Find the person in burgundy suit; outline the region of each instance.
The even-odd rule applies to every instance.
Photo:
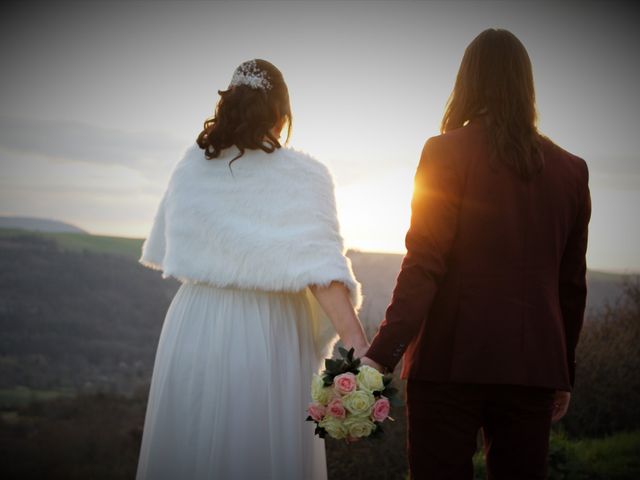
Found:
[[[537,131],[533,76],[530,60],[522,43],[510,31],[489,29],[477,35],[465,52],[441,126],[441,135],[427,139],[415,176],[411,221],[406,237],[407,249],[389,307],[362,362],[391,372],[405,355],[401,377],[407,379],[408,453],[412,479],[472,479],[478,429],[483,431],[489,479],[546,479],[550,426],[567,412],[575,375],[575,351],[583,321],[586,298],[586,247],[591,208],[586,161],[564,150]]]

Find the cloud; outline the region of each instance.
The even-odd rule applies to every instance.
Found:
[[[106,128],[85,123],[68,121],[57,121],[0,116],[0,148],[10,152],[41,157],[58,161],[70,161],[101,165],[113,165],[124,166],[148,174],[155,170],[162,170],[174,162],[187,143],[171,135],[157,132],[129,132],[112,128]]]

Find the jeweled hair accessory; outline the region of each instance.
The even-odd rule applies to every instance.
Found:
[[[255,60],[249,60],[238,66],[234,73],[231,81],[229,87],[240,85],[246,85],[254,89],[260,89],[264,91],[270,90],[272,86],[268,79],[266,72],[258,67]]]

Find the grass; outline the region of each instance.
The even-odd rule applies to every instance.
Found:
[[[577,454],[583,464],[588,465],[593,473],[603,478],[623,478],[632,469],[636,478],[640,478],[640,433],[627,433],[621,433],[605,439],[590,439],[582,440],[576,443],[576,448]]]
[[[570,440],[562,433],[554,433],[551,438],[550,451],[550,480],[628,480],[640,478],[640,431],[633,432],[621,432],[602,438]]]
[[[45,401],[55,399],[61,397],[72,397],[76,395],[75,391],[71,389],[34,389],[23,386],[17,386],[7,389],[0,389],[0,408],[4,409],[16,407],[25,406],[34,401]]]
[[[550,440],[549,457],[549,480],[636,480],[640,478],[640,431],[620,432],[607,437],[584,439],[569,439],[563,432],[552,432]],[[474,457],[475,480],[480,480],[486,478],[486,468],[482,453],[478,452]]]

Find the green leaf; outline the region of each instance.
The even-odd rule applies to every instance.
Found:
[[[325,366],[328,372],[334,373],[338,370],[339,366],[339,361],[335,359],[326,359],[325,362]]]
[[[339,352],[343,358],[348,358],[348,352],[345,348],[341,347],[338,348]]]
[[[348,351],[347,357],[348,361],[352,362],[354,358],[354,353],[355,351],[353,347]]]
[[[314,420],[313,420],[311,416],[309,416],[304,420],[309,421],[316,421]]]
[[[316,434],[321,438],[325,438],[326,434],[326,430],[323,428],[319,426],[316,426],[314,433]]]
[[[393,376],[392,374],[388,374],[383,376],[383,383],[386,388],[393,380]]]
[[[369,438],[373,439],[377,439],[383,436],[384,431],[380,423],[378,422],[374,422],[376,425],[376,427],[369,437]]]

